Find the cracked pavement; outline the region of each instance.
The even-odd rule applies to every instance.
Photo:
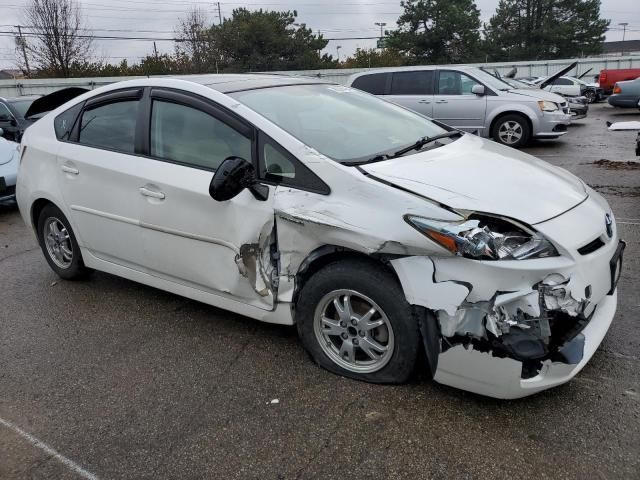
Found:
[[[0,266],[2,274],[0,321],[0,418],[10,421],[99,478],[343,479],[348,478],[586,478],[619,479],[640,477],[640,333],[638,329],[640,274],[640,173],[633,163],[623,166],[615,162],[634,162],[635,132],[607,132],[605,121],[638,119],[638,111],[615,110],[605,103],[592,105],[587,119],[578,121],[560,141],[536,143],[525,150],[581,176],[587,183],[597,186],[614,208],[621,235],[628,243],[620,286],[618,314],[603,344],[587,367],[570,383],[532,397],[514,401],[498,401],[440,386],[419,375],[406,386],[376,386],[344,379],[317,368],[303,352],[293,327],[268,325],[107,274],[95,273],[88,282],[66,282],[58,279],[48,267],[31,232],[26,229],[14,206],[0,206]],[[0,424],[0,479],[80,478],[77,473]]]

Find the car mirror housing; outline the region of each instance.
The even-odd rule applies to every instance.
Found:
[[[247,160],[240,157],[232,156],[225,159],[215,172],[209,187],[209,193],[212,198],[217,201],[227,201],[233,198],[246,188],[248,188],[257,200],[264,201],[268,198],[268,187],[257,183],[255,168],[252,163]]]
[[[485,87],[482,85],[475,84],[477,85],[473,85],[471,92],[476,95],[482,96],[485,95]]]

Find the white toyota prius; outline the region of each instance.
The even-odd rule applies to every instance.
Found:
[[[378,383],[404,382],[422,362],[437,382],[501,399],[522,397],[567,382],[584,367],[601,342],[614,318],[624,242],[619,240],[612,211],[604,199],[575,176],[524,153],[454,129],[360,91],[312,79],[265,75],[213,75],[193,77],[142,79],[113,84],[79,96],[54,110],[27,130],[21,144],[17,198],[24,221],[33,228],[49,266],[63,279],[80,279],[94,268],[267,322],[296,325],[302,343],[317,364],[340,375]]]

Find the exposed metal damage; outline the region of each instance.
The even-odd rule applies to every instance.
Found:
[[[535,376],[541,369],[545,360],[575,364],[582,360],[584,342],[579,333],[589,321],[587,289],[582,288],[582,297],[578,293],[581,283],[559,274],[546,275],[542,281],[533,283],[528,286],[513,284],[510,291],[487,288],[492,279],[479,275],[477,279],[478,285],[468,283],[468,279],[474,277],[467,272],[463,275],[465,260],[459,260],[457,267],[447,259],[420,257],[406,257],[392,260],[410,303],[421,305],[435,311],[442,338],[442,352],[458,347],[488,354],[497,359],[509,358],[522,363],[520,375],[523,379]],[[452,279],[456,273],[467,280],[463,282]]]

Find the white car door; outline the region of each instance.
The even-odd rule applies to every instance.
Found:
[[[184,93],[154,88],[146,101],[150,110],[147,158],[142,159],[145,181],[139,184],[138,197],[144,200],[141,221],[146,268],[151,274],[176,283],[226,297],[267,310],[273,309],[271,247],[275,241],[273,204],[275,186],[269,186],[268,199],[260,201],[247,189],[229,201],[217,202],[209,195],[209,185],[216,169],[227,157],[236,156],[252,161],[256,155],[256,143],[254,129],[233,114],[210,103]]]
[[[393,72],[388,95],[385,95],[383,98],[410,109],[429,117],[433,117],[433,84],[434,70],[417,70],[415,71],[409,71]]]
[[[58,183],[71,218],[79,243],[98,258],[139,270],[143,252],[140,240],[139,220],[142,202],[138,190],[141,180],[139,176],[139,159],[136,155],[136,127],[142,89],[137,88],[112,92],[92,99],[87,102],[70,137],[62,139],[57,157]]]

